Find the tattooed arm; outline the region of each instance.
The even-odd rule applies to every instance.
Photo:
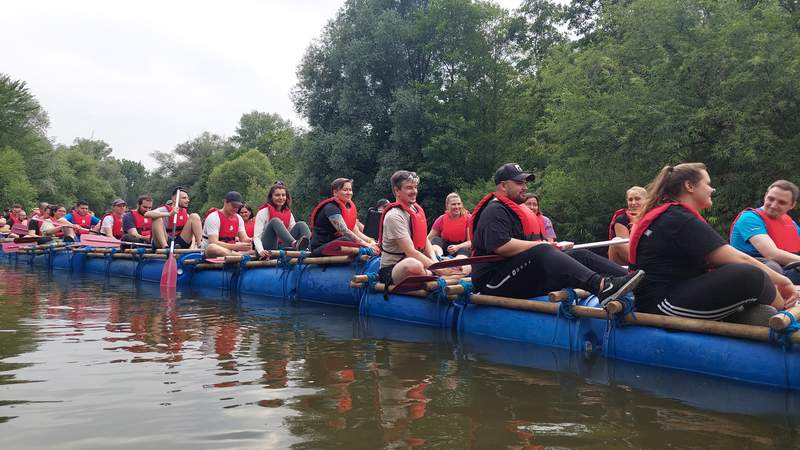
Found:
[[[343,236],[348,238],[354,242],[358,243],[362,245],[367,245],[369,244],[355,234],[353,231],[348,228],[341,214],[337,214],[327,217],[335,229]]]

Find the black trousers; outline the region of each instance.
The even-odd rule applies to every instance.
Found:
[[[665,298],[647,302],[637,302],[637,310],[645,312],[710,320],[720,320],[736,312],[740,306],[754,303],[771,304],[775,297],[776,290],[774,285],[766,274],[759,268],[746,264],[730,264],[718,268],[697,277],[673,284],[669,289]]]
[[[495,271],[485,279],[475,279],[474,284],[479,291],[484,294],[518,298],[526,298],[543,295],[567,287],[584,289],[594,293],[598,292],[601,279],[606,276],[621,276],[627,273],[625,269],[609,260],[587,250],[572,250],[563,252],[550,245],[541,244],[499,263]]]

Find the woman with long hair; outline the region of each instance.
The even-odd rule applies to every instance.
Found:
[[[629,238],[634,224],[638,222],[643,204],[647,196],[647,192],[643,187],[637,186],[633,186],[626,191],[626,198],[627,208],[623,208],[616,211],[613,215],[609,225],[609,230],[608,239],[621,238]],[[628,255],[629,253],[629,244],[621,244],[608,247],[608,253],[609,259],[614,262],[621,265],[629,265]]]
[[[551,220],[546,216],[542,214],[540,205],[541,205],[539,194],[529,193],[526,198],[525,205],[541,220],[543,227],[543,238],[548,242],[555,242],[557,237]]]
[[[308,226],[305,222],[297,222],[291,211],[291,195],[286,185],[281,181],[276,181],[270,189],[265,202],[259,209],[255,217],[254,234],[254,246],[257,254],[263,257],[269,257],[269,250],[275,250],[284,247],[289,247],[300,250],[307,249],[311,233]]]
[[[458,193],[453,192],[447,195],[445,202],[445,212],[435,220],[428,235],[428,238],[433,246],[435,252],[440,256],[445,254],[469,256],[471,249],[470,223],[471,219],[470,213],[463,207],[463,203]]]
[[[252,207],[246,204],[243,204],[238,211],[238,213],[242,218],[244,222],[246,234],[252,239],[254,235],[255,215]]]
[[[770,305],[778,309],[790,308],[797,300],[798,293],[788,278],[773,271],[753,258],[733,248],[705,221],[698,211],[711,207],[713,189],[707,167],[701,163],[687,163],[674,166],[665,166],[647,188],[648,196],[643,208],[641,219],[634,229],[631,237],[629,258],[632,265],[646,272],[646,276],[635,290],[637,311],[712,320],[720,320],[739,312],[746,306],[757,304]]]

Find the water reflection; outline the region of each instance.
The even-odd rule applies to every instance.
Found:
[[[664,448],[798,447],[796,422],[800,404],[796,395],[672,372],[585,358],[581,355],[469,336],[457,342],[447,331],[356,317],[353,311],[257,298],[230,299],[215,291],[180,293],[174,298],[163,300],[157,287],[55,272],[51,275],[0,268],[0,426],[6,448],[162,448],[492,448],[525,449],[563,447]]]

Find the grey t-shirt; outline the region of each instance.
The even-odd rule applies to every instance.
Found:
[[[393,208],[385,214],[383,224],[383,234],[381,244],[382,251],[381,254],[381,268],[394,265],[405,257],[403,252],[397,244],[397,240],[403,238],[411,239],[410,228],[410,215],[400,208]]]

